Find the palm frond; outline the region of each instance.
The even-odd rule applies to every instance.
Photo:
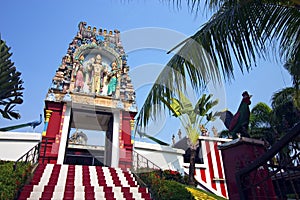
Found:
[[[295,92],[295,89],[292,87],[287,87],[273,94],[271,101],[272,101],[272,107],[273,109],[281,106],[284,105],[289,102],[293,102],[293,96]]]
[[[186,51],[186,49],[181,50],[175,55],[171,59],[156,80],[149,93],[137,117],[137,123],[145,127],[150,118],[155,118],[157,113],[161,112],[165,108],[165,104],[161,101],[163,94],[165,100],[169,103],[171,103],[171,99],[175,96],[176,91],[186,91],[187,80],[190,80],[192,86],[196,91],[200,91],[205,88],[206,83],[212,80],[216,80],[220,81],[220,76],[213,63],[209,56],[204,56],[206,53],[202,47],[198,43],[191,39],[190,38],[184,46],[189,46],[189,49],[193,49],[192,53]],[[208,66],[211,70],[207,70]],[[197,58],[193,60],[190,58]]]
[[[200,10],[201,6],[205,5],[204,6],[204,10],[206,8],[209,8],[211,10],[215,10],[219,8],[222,5],[223,1],[213,0],[186,0],[187,5],[191,12],[193,12],[197,15]],[[182,0],[171,0],[171,3],[177,7],[177,8],[181,8]]]
[[[245,68],[248,72],[254,63],[255,65],[256,56],[263,56],[265,49],[264,42],[260,36],[260,25],[263,18],[263,14],[265,11],[265,6],[259,1],[251,1],[241,4],[235,1],[228,1],[221,7],[217,13],[212,16],[212,17],[192,38],[202,45],[211,57],[213,61],[219,66],[224,78],[227,79],[233,78],[233,64],[232,53],[243,73]]]
[[[268,129],[271,125],[271,122],[272,110],[267,104],[260,102],[259,102],[251,109],[250,120],[250,122],[251,130],[257,128],[268,127]]]
[[[201,2],[205,2],[205,4],[218,9],[208,22],[204,24],[198,32],[178,45],[172,51],[180,47],[179,51],[172,57],[152,88],[137,118],[137,123],[146,125],[150,117],[155,117],[163,104],[160,100],[159,95],[168,92],[168,103],[174,94],[174,89],[186,90],[187,79],[189,80],[194,90],[198,91],[202,87],[209,81],[218,81],[222,77],[226,80],[231,80],[234,76],[234,61],[236,61],[242,73],[247,72],[256,64],[258,58],[264,58],[270,54],[269,47],[272,42],[279,45],[280,55],[285,58],[296,58],[300,56],[300,18],[299,5],[295,4],[291,1],[262,1],[258,0],[244,1],[240,1],[228,0],[224,1],[206,0],[202,1],[198,0],[187,0],[188,6],[197,12]],[[172,3],[180,4],[181,0],[173,0]]]
[[[267,9],[264,15],[265,15],[263,23],[261,24],[261,28],[263,32],[263,39],[267,39],[269,38],[275,42],[279,41],[280,53],[281,57],[282,57],[286,60],[299,56],[300,40],[300,16],[299,7],[282,5],[271,3],[265,5]]]

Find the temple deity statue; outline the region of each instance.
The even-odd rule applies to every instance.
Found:
[[[85,63],[84,64],[85,83],[84,92],[86,93],[95,92],[91,89],[93,88],[93,84],[94,68],[95,58],[91,57],[93,58],[91,58]]]
[[[114,48],[116,45],[115,36],[114,36],[112,31],[109,31],[108,39],[109,45],[109,47]]]
[[[115,42],[118,48],[119,47],[123,45],[121,45],[120,36],[120,31],[118,30],[114,30]]]
[[[95,37],[97,33],[97,29],[98,28],[94,27],[93,26],[92,37]]]
[[[208,131],[205,127],[204,125],[200,125],[200,129],[202,137],[203,136],[209,136],[209,132]]]
[[[84,66],[80,65],[78,71],[76,73],[75,89],[76,92],[81,92],[84,86],[84,78],[83,67]]]
[[[102,44],[103,43],[105,39],[103,35],[102,29],[99,29],[98,31],[98,35],[97,33],[95,37],[98,44]]]
[[[77,35],[77,37],[82,39],[85,38],[91,38],[92,34],[91,28],[89,25],[87,29],[85,26],[86,26],[86,22],[80,22],[78,26],[79,30],[79,31]]]
[[[97,54],[94,60],[93,69],[94,67],[94,72],[92,88],[92,92],[99,93],[100,93],[103,86],[102,80],[103,74],[104,68],[103,70],[102,62],[102,58],[100,54]]]
[[[103,96],[107,95],[109,80],[108,73],[109,75],[108,71],[108,67],[106,63],[102,63],[103,71],[101,79],[101,84],[103,84],[99,86],[101,86],[100,91],[101,89],[101,95],[105,95]]]
[[[73,65],[73,74],[71,78],[73,78],[71,80],[72,82],[76,80],[77,71],[79,70],[80,66],[81,65],[77,62],[74,62]]]
[[[108,96],[113,96],[115,95],[118,79],[117,81],[118,75],[118,69],[117,64],[116,62],[112,62],[112,69],[110,73],[108,74],[109,80],[108,88],[107,93]]]

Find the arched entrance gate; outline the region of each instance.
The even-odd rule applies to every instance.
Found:
[[[73,39],[55,74],[45,100],[45,127],[43,133],[43,143],[45,151],[41,150],[41,158],[48,163],[94,165],[99,165],[117,167],[130,167],[133,144],[132,134],[133,130],[134,120],[137,110],[135,102],[135,94],[131,80],[128,74],[129,68],[127,64],[126,56],[120,40],[120,34],[118,30],[110,31],[95,28],[87,27],[85,22],[80,22],[78,27],[79,29],[77,34]]]

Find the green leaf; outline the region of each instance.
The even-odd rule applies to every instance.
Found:
[[[0,107],[1,114],[3,118],[10,119],[14,118],[16,119],[20,118],[20,114],[15,110],[12,109],[18,104],[22,104],[23,102],[23,85],[22,87],[23,82],[20,77],[21,73],[17,71],[16,72],[16,67],[15,67],[13,62],[11,62],[10,58],[12,54],[8,52],[10,49],[0,37],[0,106],[2,106],[5,108],[1,109]]]

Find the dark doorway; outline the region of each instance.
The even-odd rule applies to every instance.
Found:
[[[111,162],[111,153],[113,126],[113,115],[110,113],[92,110],[88,110],[75,108],[72,108],[71,118],[70,122],[68,138],[66,147],[64,163],[67,164],[81,165],[102,166],[110,166]]]

